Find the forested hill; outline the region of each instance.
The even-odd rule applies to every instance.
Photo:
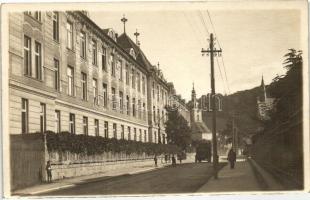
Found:
[[[224,96],[223,101],[223,112],[225,112],[227,117],[227,127],[226,129],[230,129],[231,123],[231,116],[235,115],[235,124],[238,128],[240,133],[241,132],[244,134],[252,134],[256,132],[261,126],[262,128],[262,123],[258,120],[257,113],[257,98],[261,91],[261,87],[255,87],[255,88],[247,90],[237,92],[228,96]],[[231,132],[228,130],[227,131]]]
[[[236,114],[235,121],[236,125],[240,132],[246,135],[249,134],[253,134],[262,128],[271,127],[276,123],[284,122],[290,120],[291,117],[298,113],[298,116],[301,120],[302,112],[302,51],[297,51],[293,49],[289,49],[289,52],[284,57],[283,67],[287,70],[286,74],[274,78],[271,84],[266,86],[267,96],[269,96],[276,99],[276,105],[270,114],[271,120],[267,121],[263,124],[257,117],[257,97],[261,95],[262,89],[260,86],[247,90],[237,92],[233,94],[223,97],[223,110],[220,115],[216,116],[222,120],[226,120],[226,127],[219,131],[227,135],[231,134],[231,120],[234,112]]]

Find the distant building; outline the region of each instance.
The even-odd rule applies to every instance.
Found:
[[[196,93],[193,84],[193,87],[191,97],[191,101],[189,102],[190,114],[191,128],[192,136],[192,140],[211,140],[212,138],[212,133],[205,123],[204,122],[202,116],[202,110],[199,106],[199,104],[196,97]]]
[[[181,97],[181,95],[177,95],[173,84],[174,83],[170,82],[168,83],[169,87],[169,100],[168,105],[172,108],[176,108],[178,111],[188,123],[189,126],[190,124],[190,112],[186,103],[186,100]]]
[[[264,121],[270,119],[270,112],[273,108],[275,98],[273,98],[269,97],[266,91],[266,87],[265,86],[263,77],[262,77],[260,89],[260,93],[258,97],[257,98],[257,109],[258,113],[257,114],[259,119]]]

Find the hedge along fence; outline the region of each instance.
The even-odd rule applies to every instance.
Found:
[[[140,154],[144,153],[147,155],[172,154],[177,154],[180,150],[177,146],[173,145],[165,144],[145,143],[138,141],[124,140],[122,139],[118,140],[114,138],[104,138],[100,136],[91,136],[85,135],[73,134],[66,132],[62,132],[58,134],[49,131],[45,133],[46,135],[46,141],[48,153],[54,151],[61,152],[67,152],[79,154],[85,154],[90,155],[101,154],[106,152],[131,154],[133,153]]]

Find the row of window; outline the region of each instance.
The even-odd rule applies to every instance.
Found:
[[[157,115],[156,112],[156,108],[157,107],[153,106],[153,121],[158,125],[160,123],[164,123],[165,121],[168,117],[167,118],[167,113],[163,112],[165,111],[163,109],[160,113],[160,109],[157,109]]]
[[[159,101],[161,97],[161,101],[165,102],[167,104],[168,99],[167,98],[167,92],[163,90],[165,89],[161,88],[160,87],[158,84],[156,88],[157,94],[157,101]],[[152,85],[152,96],[154,100],[155,98],[155,83],[153,80]]]
[[[21,115],[22,119],[21,121],[22,129],[22,133],[29,133],[29,104],[28,99],[22,98],[22,104]],[[127,136],[128,140],[143,141],[147,141],[147,131],[143,129],[144,138],[142,138],[142,129],[138,129],[140,133],[137,133],[137,128],[133,128],[133,136],[131,136],[131,127],[127,125]],[[46,132],[46,104],[40,102],[40,109],[41,107],[40,116],[40,132]],[[75,114],[69,112],[69,132],[76,135],[76,119]],[[55,110],[55,132],[60,134],[61,130],[61,110]],[[83,134],[88,135],[89,133],[89,124],[88,117],[83,116]],[[99,119],[94,119],[93,123],[94,129],[94,136],[100,136]],[[109,121],[104,121],[104,131],[103,137],[109,138]],[[113,122],[112,128],[113,126],[113,137],[117,139],[117,124]],[[121,135],[120,139],[125,139],[125,126],[120,124],[121,130]]]
[[[24,38],[24,58],[25,74],[36,78],[42,81],[43,77],[42,56],[42,46],[38,41],[34,41],[35,63],[32,67],[32,42],[31,38],[25,35]],[[129,96],[126,96],[126,101],[124,106],[124,101],[123,92],[119,91],[119,103],[117,101],[115,88],[111,87],[112,95],[111,108],[116,111],[119,104],[119,111],[119,112],[124,113],[124,112],[135,117],[146,119],[146,104],[139,99],[136,103],[136,98],[132,98],[131,103],[132,110],[130,107],[130,100]],[[99,97],[97,79],[93,79],[93,101],[95,105],[99,105],[99,98],[102,98],[103,106],[107,108],[108,102],[107,85],[103,83],[103,95]],[[67,69],[68,87],[67,91],[69,96],[75,96],[74,73],[74,68],[68,65]],[[54,59],[54,79],[55,89],[59,91],[60,89],[60,64],[58,59]],[[53,37],[55,41],[59,40],[59,16],[58,12],[53,12]],[[81,75],[81,92],[83,100],[88,100],[87,87],[87,74],[82,72]],[[140,91],[140,73],[132,69],[131,72],[132,85],[134,88],[136,84],[135,78],[137,78],[137,86]],[[68,48],[73,48],[72,44],[73,29],[72,25],[68,21],[67,30],[68,42],[67,44]],[[157,98],[158,102],[161,94],[162,100],[167,101],[167,93],[157,85]],[[81,52],[82,56],[86,56],[86,35],[84,32],[81,36],[81,48],[85,50]],[[92,41],[92,47],[94,55],[93,58],[96,58],[92,61],[96,63],[97,45],[95,41]],[[142,92],[145,93],[146,81],[144,76],[142,76]],[[158,109],[157,111],[158,120],[156,118],[155,108],[153,108],[154,116],[154,121],[160,121],[160,113]],[[126,65],[126,83],[129,83],[129,66]],[[103,56],[104,66],[105,68],[106,50],[103,46]],[[155,82],[152,83],[153,96],[155,99]],[[114,66],[114,57],[111,53],[111,58],[112,66]],[[162,117],[164,118],[163,110],[162,112]],[[115,71],[112,67],[112,72]]]
[[[24,52],[25,58],[25,74],[32,76],[31,61],[31,37],[25,36],[24,44],[25,54]],[[135,88],[137,84],[137,89],[140,93],[141,89],[141,84],[142,86],[142,93],[145,94],[146,88],[146,84],[145,77],[141,75],[142,79],[142,84],[141,82],[140,74],[138,71],[136,74],[134,69],[132,69],[131,80],[132,78],[132,87]],[[53,39],[57,42],[59,42],[59,13],[54,11],[52,16],[53,22]],[[67,33],[67,48],[73,50],[74,46],[73,39],[73,23],[67,21],[66,27]],[[80,34],[80,56],[85,59],[87,55],[87,46],[86,39],[87,41],[86,33],[81,31]],[[91,41],[92,51],[92,64],[97,66],[98,62],[97,55],[98,50],[97,49],[97,43],[94,39]],[[102,46],[102,69],[107,72],[107,52],[106,48]],[[111,66],[111,74],[114,78],[116,75],[116,69],[114,56],[111,52],[110,58]],[[38,59],[38,62],[42,62],[41,44],[36,42],[36,59]],[[120,71],[120,75],[119,80],[123,81],[123,65],[121,60],[117,60],[117,67]],[[34,14],[31,12],[24,12],[26,14],[33,17],[39,21],[41,21],[41,12],[34,12]],[[126,65],[126,70],[125,74],[126,78],[126,83],[128,86],[130,82],[129,73],[129,65]],[[35,77],[41,80],[42,72],[38,69]],[[36,63],[41,65],[41,63]],[[35,67],[38,68],[40,67],[38,66]]]
[[[126,80],[126,84],[129,85],[130,81],[130,76],[132,81],[132,87],[137,89],[140,93],[141,89],[142,84],[142,93],[145,94],[146,90],[146,79],[143,75],[138,72],[137,73],[133,67],[131,70],[131,76],[130,73],[130,67],[126,63],[125,74]],[[25,35],[24,38],[24,70],[26,75],[32,76],[32,47],[31,38]],[[35,41],[35,73],[34,77],[42,81],[42,48],[39,42]],[[53,39],[59,43],[59,12],[53,12]],[[73,24],[67,20],[66,30],[67,28],[67,46],[69,49],[73,49]],[[80,34],[80,38],[81,52],[80,50],[81,57],[86,58],[86,37],[86,33],[82,32]],[[92,49],[92,63],[97,66],[97,42],[94,40],[91,41]],[[55,88],[59,90],[59,61],[55,61],[55,70],[56,68],[55,77]],[[106,48],[102,46],[102,69],[106,71],[107,69],[106,62],[107,52]],[[110,54],[111,70],[112,76],[116,77],[115,76],[115,61],[113,53]],[[123,81],[123,65],[121,60],[117,60],[117,66],[120,71],[120,75],[119,79]],[[157,101],[160,97],[160,90],[158,85],[157,87]],[[161,88],[161,94],[163,100],[167,94]],[[40,16],[40,22],[41,20],[41,12],[36,12],[35,16]],[[153,96],[155,99],[155,87],[153,81]],[[28,15],[31,15],[31,12],[27,12]]]
[[[145,94],[146,88],[146,84],[145,77],[141,75],[141,78],[139,72],[136,72],[132,67],[131,76],[132,82],[132,86],[135,90],[136,86],[139,93],[141,90],[141,84],[142,86],[142,93]],[[119,80],[123,82],[123,64],[122,60],[118,60],[115,63],[115,57],[113,53],[111,53],[109,59],[111,66],[111,73],[112,77],[116,77],[116,68],[119,69]],[[67,48],[72,50],[74,49],[73,36],[74,38],[73,31],[73,23],[68,20],[66,25],[67,39]],[[80,31],[80,57],[86,60],[87,56],[87,37],[85,32]],[[53,36],[54,40],[59,41],[59,16],[58,12],[54,12],[53,16]],[[98,52],[97,43],[95,39],[91,39],[91,51],[92,63],[94,66],[98,66]],[[101,63],[103,71],[107,71],[107,49],[102,45]],[[129,66],[130,65],[126,64],[125,75],[126,79],[125,80],[127,85],[131,84],[130,83]]]
[[[126,107],[124,104],[124,95],[122,91],[119,91],[119,97],[117,101],[116,93],[116,89],[113,87],[111,87],[112,98],[111,102],[111,106],[113,110],[117,110],[118,101],[119,99],[119,109],[120,113],[124,113],[124,110],[126,110],[127,115],[130,115],[130,99],[128,95],[126,95]],[[99,96],[98,89],[98,83],[97,79],[94,78],[92,82],[93,92],[93,104],[99,106],[99,97],[101,97],[103,103],[103,107],[107,108],[108,102],[107,88],[108,89],[106,82],[102,84],[102,96]],[[132,98],[132,116],[137,117],[141,119],[143,113],[143,118],[145,118],[146,114],[146,104],[140,100],[136,102],[136,98]],[[75,95],[74,91],[74,71],[73,67],[69,66],[68,66],[67,70],[68,86],[68,95],[73,96]],[[88,100],[88,89],[87,82],[88,84],[87,74],[83,72],[81,74],[81,98],[86,101]],[[59,64],[57,60],[55,60],[55,77],[59,76],[59,70],[56,70]],[[54,79],[56,80],[54,81],[59,81],[59,77]],[[136,103],[137,103],[138,108],[137,106],[136,108]],[[137,109],[138,111],[138,116],[137,113]]]

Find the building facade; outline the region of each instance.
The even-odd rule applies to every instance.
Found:
[[[174,88],[174,86],[172,82],[170,82],[168,83],[169,87],[169,94],[168,105],[173,109],[177,109],[178,111],[182,116],[188,123],[189,127],[190,125],[190,112],[188,108],[188,106],[185,99],[183,99],[181,95],[176,94],[176,92]]]
[[[134,43],[125,32],[119,36],[111,29],[103,29],[97,26],[88,16],[87,12],[77,11],[68,12],[35,12],[9,13],[9,76],[10,134],[22,134],[48,131],[60,132],[67,131],[73,134],[95,135],[104,137],[158,143],[166,143],[166,136],[164,125],[166,118],[165,107],[168,103],[169,95],[169,87],[160,70],[155,66],[151,65],[138,44]]]

